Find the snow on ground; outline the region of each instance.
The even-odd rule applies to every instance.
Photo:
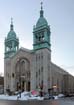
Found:
[[[20,98],[20,94],[16,95],[8,96],[10,95],[3,95],[5,94],[1,95],[0,94],[0,99],[5,100],[43,100],[45,98],[38,96],[37,97],[33,95],[28,92],[23,92],[22,94],[21,92],[21,96]]]

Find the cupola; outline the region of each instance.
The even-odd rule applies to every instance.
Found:
[[[15,32],[14,31],[13,22],[11,17],[11,19],[10,30],[7,35],[7,38],[5,38],[5,58],[12,57],[17,51],[19,47],[19,39],[17,37]]]

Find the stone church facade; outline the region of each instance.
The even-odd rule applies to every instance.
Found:
[[[14,30],[13,22],[11,20],[10,29],[10,30],[6,38],[5,39],[5,50],[4,67],[4,90],[5,94],[8,88],[11,92],[19,91],[17,90],[21,89],[23,92],[24,90],[28,91],[35,90],[40,88],[43,90],[41,91],[47,92],[49,89],[52,92],[63,93],[67,93],[74,92],[74,77],[64,70],[51,62],[51,47],[50,38],[51,34],[50,30],[50,26],[49,26],[47,21],[44,17],[44,12],[42,7],[41,5],[40,16],[36,24],[33,29],[33,50],[31,50],[23,48],[19,48],[19,39],[18,39]],[[73,82],[70,82],[71,81]]]

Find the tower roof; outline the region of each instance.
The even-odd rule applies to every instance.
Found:
[[[40,16],[36,24],[36,28],[46,25],[48,25],[48,23],[46,19],[44,17],[44,13],[42,4],[43,4],[41,1],[41,5]]]
[[[11,19],[10,30],[8,33],[7,38],[7,39],[14,38],[16,38],[16,33],[14,31],[13,21],[11,17]]]

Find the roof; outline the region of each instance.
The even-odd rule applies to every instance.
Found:
[[[40,17],[37,22],[36,24],[36,28],[46,25],[47,26],[48,25],[47,21],[44,17]]]
[[[10,30],[7,36],[8,40],[10,38],[16,38],[16,32],[15,34],[14,30]]]

